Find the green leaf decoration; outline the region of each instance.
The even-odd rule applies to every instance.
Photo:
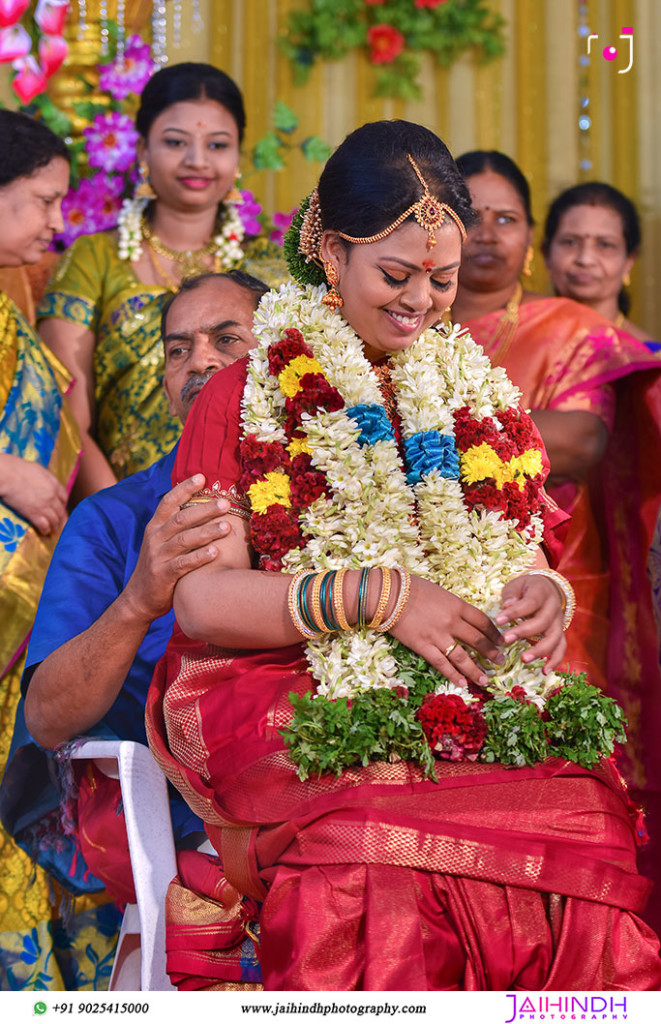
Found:
[[[292,278],[300,284],[304,285],[309,284],[317,286],[325,283],[325,277],[322,268],[312,261],[306,263],[306,258],[298,249],[302,222],[309,205],[309,197],[306,197],[300,205],[285,236],[283,245],[285,258]]]
[[[280,131],[286,134],[290,134],[295,131],[299,124],[299,120],[295,113],[282,101],[277,101],[274,107],[272,118],[274,127],[277,131]]]
[[[252,152],[252,158],[254,166],[258,170],[277,170],[282,169],[285,165],[281,155],[283,144],[279,137],[275,133],[271,132],[261,138],[256,144]]]
[[[301,142],[300,146],[306,160],[310,162],[320,162],[325,163],[331,154],[332,148],[324,140],[317,136],[310,136]]]
[[[418,79],[421,53],[429,53],[439,66],[448,67],[467,51],[481,64],[503,55],[505,51],[504,18],[490,7],[488,0],[446,0],[432,8],[419,8],[410,0],[384,0],[380,3],[368,3],[363,0],[309,0],[305,5],[289,13],[285,31],[278,43],[289,60],[295,85],[304,85],[316,61],[340,60],[356,48],[366,50],[375,69],[374,95],[405,99],[418,99],[422,95]],[[376,62],[370,46],[370,30],[380,26],[390,31],[400,45],[403,37],[404,49],[397,55],[394,46],[392,59],[383,61],[383,51]]]

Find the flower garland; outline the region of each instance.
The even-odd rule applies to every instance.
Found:
[[[120,259],[137,262],[141,255],[143,236],[142,226],[146,208],[150,200],[143,198],[124,199],[118,219],[118,254]],[[220,261],[220,270],[225,271],[231,270],[241,262],[244,256],[241,244],[245,236],[245,229],[235,204],[229,203],[224,205],[220,229],[213,239],[216,244],[213,256]]]
[[[242,486],[252,504],[251,539],[265,569],[288,571],[401,564],[488,612],[495,612],[504,583],[530,567],[543,534],[541,494],[542,458],[538,435],[528,416],[519,409],[520,392],[460,327],[429,331],[389,360],[402,432],[403,462],[376,377],[358,336],[340,315],[321,304],[325,289],[288,284],[264,297],[256,315],[257,348],[251,355],[243,401]],[[372,690],[407,687],[406,666],[414,656],[393,639],[368,628],[311,639],[305,653],[317,684],[315,701],[299,703],[301,729],[317,701],[359,700]],[[543,675],[541,662],[526,665],[519,657],[529,644],[522,642],[509,646],[504,666],[487,665],[487,696],[542,710],[547,697],[563,684],[559,674]],[[431,692],[419,697],[460,703],[462,717],[472,721],[477,697],[470,685],[458,687],[437,675]],[[482,748],[488,729],[474,722]],[[470,757],[477,739],[459,746]],[[457,714],[447,708],[442,712],[457,721]],[[426,680],[435,674],[425,665]]]

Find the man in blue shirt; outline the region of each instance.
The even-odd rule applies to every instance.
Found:
[[[74,893],[97,891],[103,886],[89,874],[59,825],[62,783],[56,784],[56,759],[46,751],[79,735],[145,742],[144,705],[154,666],[164,651],[173,627],[172,596],[178,578],[217,556],[216,543],[228,530],[218,519],[228,509],[225,500],[180,508],[204,483],[200,475],[171,489],[170,477],[176,449],[150,467],[83,501],[73,512],[58,543],[46,579],[29,646],[13,742],[0,793],[0,813],[5,826],[19,844]],[[162,328],[165,351],[164,387],[173,413],[183,422],[206,379],[253,348],[252,318],[266,286],[245,274],[232,272],[221,275],[205,274],[187,281],[163,309]],[[176,792],[171,789],[171,807],[176,843],[202,830],[202,824]]]

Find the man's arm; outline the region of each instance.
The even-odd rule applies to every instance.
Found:
[[[183,575],[217,558],[218,550],[214,543],[228,532],[229,526],[220,519],[230,508],[225,500],[194,505],[186,509],[179,508],[204,485],[204,478],[199,474],[180,484],[163,497],[146,529],[136,567],[124,589],[91,626],[49,654],[37,667],[31,679],[25,700],[26,723],[34,739],[46,748],[51,748],[91,728],[106,714],[116,699],[151,623],[171,609],[175,584]]]

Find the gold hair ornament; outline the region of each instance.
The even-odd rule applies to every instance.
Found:
[[[383,239],[393,232],[412,214],[420,226],[428,232],[427,248],[431,250],[436,244],[435,230],[443,225],[446,213],[454,221],[461,234],[462,240],[466,241],[466,230],[460,217],[448,204],[440,202],[431,195],[426,182],[417,164],[411,155],[407,154],[408,159],[412,166],[423,188],[423,195],[411,206],[406,210],[388,227],[372,236],[361,238],[350,236],[342,232],[338,232],[340,237],[354,244],[369,244]]]

